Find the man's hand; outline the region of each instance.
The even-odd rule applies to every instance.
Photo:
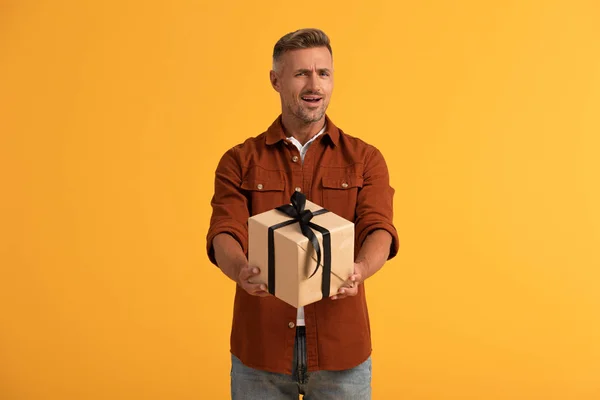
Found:
[[[223,233],[216,236],[213,240],[213,246],[215,254],[215,258],[219,267],[231,280],[235,282],[248,293],[251,295],[264,297],[269,295],[265,284],[259,284],[251,282],[253,277],[261,273],[257,267],[250,268],[246,257],[239,243],[231,235]]]
[[[247,264],[240,269],[237,281],[238,285],[242,287],[249,294],[254,296],[265,297],[270,295],[265,284],[252,283],[252,278],[258,275],[261,271],[256,267],[251,267]]]
[[[392,236],[385,230],[380,229],[372,232],[365,240],[354,263],[354,272],[342,286],[336,295],[332,296],[332,300],[339,299],[350,296],[356,296],[358,293],[358,285],[359,285],[378,271],[382,267],[389,256],[392,242]]]
[[[355,263],[354,266],[354,272],[348,279],[341,287],[336,295],[332,296],[331,299],[334,300],[341,299],[350,296],[356,296],[358,293],[358,286],[362,283],[363,279],[362,265]]]

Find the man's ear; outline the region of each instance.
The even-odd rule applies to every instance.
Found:
[[[272,87],[276,90],[274,91],[280,92],[279,78],[277,74],[274,70],[271,70],[270,73],[270,79]]]

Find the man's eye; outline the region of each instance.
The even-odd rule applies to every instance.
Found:
[[[329,76],[329,73],[327,72],[321,72],[321,76]]]

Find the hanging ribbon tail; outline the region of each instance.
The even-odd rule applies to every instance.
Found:
[[[322,280],[322,290],[323,298],[328,298],[330,295],[331,271],[331,236],[329,231],[325,228],[310,222],[309,227],[318,231],[323,235],[323,251]]]
[[[309,239],[317,255],[317,262],[316,267],[312,274],[308,278],[312,278],[317,272],[321,263],[321,251],[319,243],[317,237],[308,225],[301,224],[301,228],[303,235]]]

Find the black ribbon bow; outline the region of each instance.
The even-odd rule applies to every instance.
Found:
[[[329,297],[330,285],[331,263],[331,243],[330,232],[326,229],[310,221],[315,216],[329,212],[324,208],[313,213],[309,210],[305,210],[306,200],[305,195],[299,192],[294,192],[291,198],[291,204],[283,205],[275,209],[287,215],[292,219],[273,226],[269,227],[268,232],[268,289],[271,294],[275,295],[275,260],[274,237],[274,231],[282,227],[291,225],[295,223],[299,223],[302,234],[309,239],[317,255],[317,264],[315,269],[309,277],[309,279],[315,275],[321,264],[321,258],[323,258],[323,267],[322,288],[323,298]],[[319,231],[323,237],[323,255],[316,235],[311,229]]]

